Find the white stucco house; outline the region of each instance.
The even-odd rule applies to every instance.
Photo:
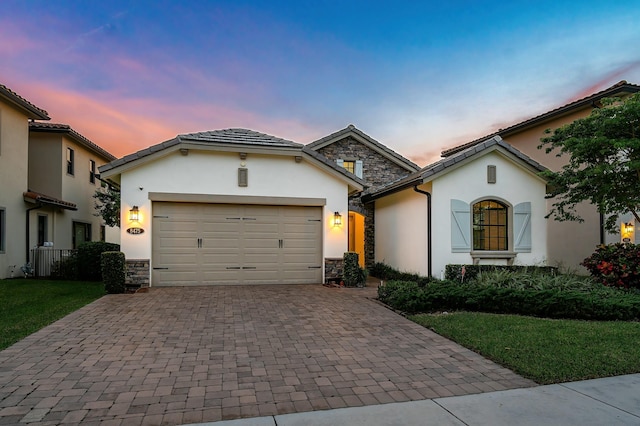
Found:
[[[498,135],[485,141],[426,167],[419,171],[384,188],[363,197],[364,202],[375,203],[376,237],[376,261],[385,263],[404,271],[440,277],[447,264],[514,264],[529,265],[544,264],[547,256],[545,182],[538,174],[546,168],[503,141]]]
[[[294,142],[245,129],[228,129],[183,135],[112,162],[100,168],[101,178],[115,180],[121,185],[121,248],[131,265],[143,269],[148,268],[151,286],[176,285],[303,283],[320,283],[347,249],[348,243],[346,222],[349,194],[364,190],[362,180],[314,151]],[[131,209],[137,213],[137,218],[130,216]]]
[[[116,181],[121,186],[121,248],[135,274],[145,277],[140,285],[175,286],[229,284],[322,283],[340,267],[343,255],[349,246],[349,197],[359,196],[375,210],[375,259],[402,270],[438,276],[448,263],[540,264],[546,259],[545,206],[545,182],[537,174],[545,168],[497,137],[381,187],[367,189],[365,181],[308,146],[246,129],[227,129],[183,135],[119,159],[100,167],[101,178]]]

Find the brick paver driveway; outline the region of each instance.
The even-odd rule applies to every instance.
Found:
[[[369,289],[336,289],[319,286],[265,286],[174,288],[156,288],[145,294],[106,296],[0,352],[0,424],[176,424],[423,399],[531,386],[531,382],[411,322],[364,296],[375,294]]]

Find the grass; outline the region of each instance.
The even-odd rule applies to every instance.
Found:
[[[9,279],[0,281],[0,350],[4,349],[45,326],[50,324],[85,305],[99,298],[105,294],[104,286],[101,282],[59,281],[24,279]]]
[[[540,384],[546,384],[613,376],[640,372],[640,322],[610,322],[548,319],[510,315],[462,312],[447,314],[423,314],[410,317],[413,321],[430,329]]]

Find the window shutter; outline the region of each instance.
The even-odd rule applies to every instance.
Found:
[[[355,175],[360,178],[363,178],[363,164],[362,160],[357,160],[355,163]]]
[[[532,247],[531,224],[531,202],[524,202],[515,206],[513,210],[513,218],[514,252],[531,252]]]
[[[451,244],[452,252],[471,252],[471,222],[470,205],[463,201],[455,199],[451,199]]]
[[[344,167],[344,160],[342,159],[337,159],[336,161],[338,166],[340,167]]]

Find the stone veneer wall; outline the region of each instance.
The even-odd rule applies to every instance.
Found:
[[[329,282],[331,280],[338,278],[342,279],[344,268],[344,258],[326,258],[324,263],[325,267],[325,282]]]
[[[125,286],[136,286],[140,288],[149,287],[150,283],[150,259],[126,259],[126,275]]]
[[[318,153],[333,161],[340,159],[355,161],[360,159],[363,163],[363,178],[367,186],[365,190],[369,191],[386,185],[410,174],[410,172],[353,138],[349,136],[348,137],[319,149]],[[375,261],[375,216],[373,203],[364,206],[359,195],[349,198],[349,210],[362,214],[365,220],[365,266],[370,269]]]

